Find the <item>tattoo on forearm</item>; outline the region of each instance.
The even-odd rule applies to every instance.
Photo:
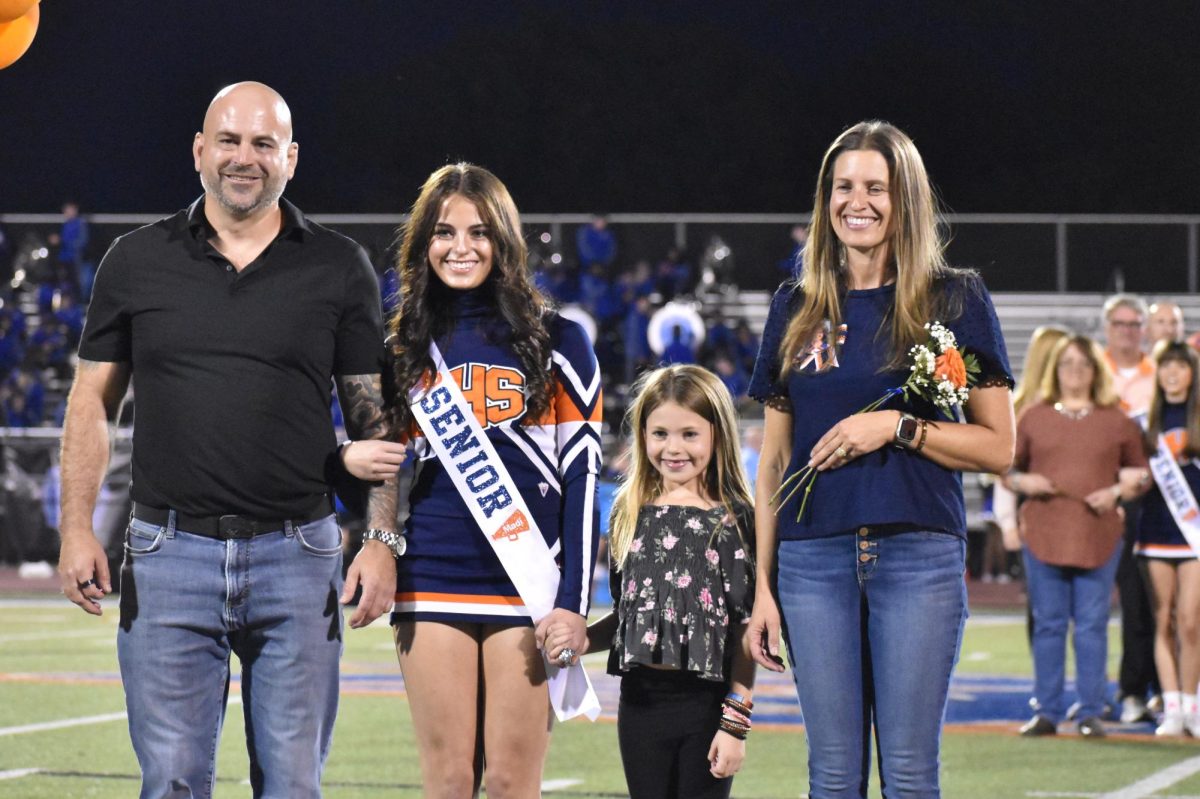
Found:
[[[398,488],[398,480],[393,477],[372,486],[368,493],[367,506],[367,519],[370,527],[390,530],[395,529],[397,520]]]
[[[355,439],[377,439],[386,437],[389,431],[388,420],[383,401],[380,374],[365,374],[363,375],[339,376],[338,381],[339,393],[348,434]]]

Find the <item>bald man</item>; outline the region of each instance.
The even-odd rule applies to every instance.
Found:
[[[1154,344],[1163,340],[1175,342],[1180,342],[1184,340],[1184,322],[1182,310],[1176,303],[1165,301],[1150,304],[1147,322],[1147,337],[1152,349]]]
[[[262,83],[238,83],[215,95],[191,148],[205,194],[182,211],[116,239],[99,267],[66,416],[62,457],[61,582],[66,597],[95,616],[114,586],[90,520],[108,456],[108,422],[115,419],[131,379],[137,399],[131,492],[134,503],[121,579],[118,655],[127,701],[130,734],[142,771],[141,797],[210,797],[215,753],[229,688],[231,652],[241,660],[241,685],[253,796],[289,799],[320,797],[320,778],[335,719],[343,628],[339,606],[361,585],[364,593],[350,625],[364,626],[390,607],[395,585],[395,478],[371,490],[368,540],[342,581],[340,534],[326,479],[339,454],[330,413],[330,379],[337,385],[351,438],[380,438],[386,434],[380,387],[382,336],[381,303],[374,271],[359,245],[308,220],[281,196],[298,165],[290,112],[282,97]]]

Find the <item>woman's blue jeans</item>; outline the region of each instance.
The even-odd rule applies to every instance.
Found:
[[[965,539],[951,534],[924,531],[886,532],[864,527],[850,534],[811,540],[781,542],[778,551],[777,593],[808,740],[811,799],[866,797],[871,758],[870,733],[874,724],[882,793],[888,799],[938,797],[940,737],[951,673],[957,658],[967,611],[965,583]]]
[[[1052,565],[1039,561],[1027,548],[1024,555],[1028,596],[1033,618],[1033,652],[1035,679],[1034,692],[1039,714],[1056,723],[1062,721],[1066,708],[1064,690],[1067,631],[1070,621],[1074,621],[1073,641],[1076,660],[1076,687],[1081,705],[1076,717],[1083,719],[1102,716],[1106,697],[1107,629],[1114,582],[1122,548],[1118,545],[1107,562],[1094,570]]]
[[[157,526],[135,519],[129,524],[122,578],[118,656],[127,701],[129,730],[142,772],[141,799],[206,799],[212,792],[217,747],[229,689],[231,652],[242,661],[241,689],[253,796],[265,799],[315,799],[321,795],[320,778],[331,739],[338,704],[339,660],[342,649],[342,616],[338,598],[342,585],[340,532],[333,515],[320,520],[247,539],[225,541],[189,534],[173,525]]]

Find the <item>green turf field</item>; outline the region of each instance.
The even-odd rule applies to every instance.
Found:
[[[115,602],[102,619],[90,618],[69,604],[41,600],[24,607],[0,602],[0,797],[57,799],[136,796],[137,768],[126,734],[114,646]],[[1052,740],[1022,740],[1015,735],[1015,722],[985,725],[954,725],[945,734],[943,794],[951,799],[985,797],[1102,797],[1112,799],[1200,797],[1200,743],[1156,741],[1147,736],[1118,736],[1103,742],[1084,741],[1068,734]],[[345,690],[325,782],[329,799],[420,796],[419,774],[405,698],[395,687],[396,666],[387,627],[377,625],[362,631],[349,631],[344,662]],[[613,722],[575,721],[556,727],[545,772],[546,796],[581,797],[625,797]],[[734,784],[734,796],[751,798],[798,797],[806,790],[804,737],[797,729],[755,730],[750,737],[747,765]],[[962,673],[1029,676],[1030,667],[1021,620],[978,616],[969,625],[960,667]],[[217,797],[249,797],[239,706],[231,704],[219,756]],[[593,660],[593,676],[603,673],[602,661]],[[23,728],[72,721],[74,726]]]

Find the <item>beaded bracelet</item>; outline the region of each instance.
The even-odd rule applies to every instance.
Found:
[[[719,729],[740,740],[745,740],[751,728],[751,721],[753,702],[749,701],[744,701],[740,695],[730,693],[722,702],[722,713],[719,725]]]
[[[920,420],[921,429],[919,438],[913,450],[919,453],[925,445],[927,432],[928,422],[925,418]]]

